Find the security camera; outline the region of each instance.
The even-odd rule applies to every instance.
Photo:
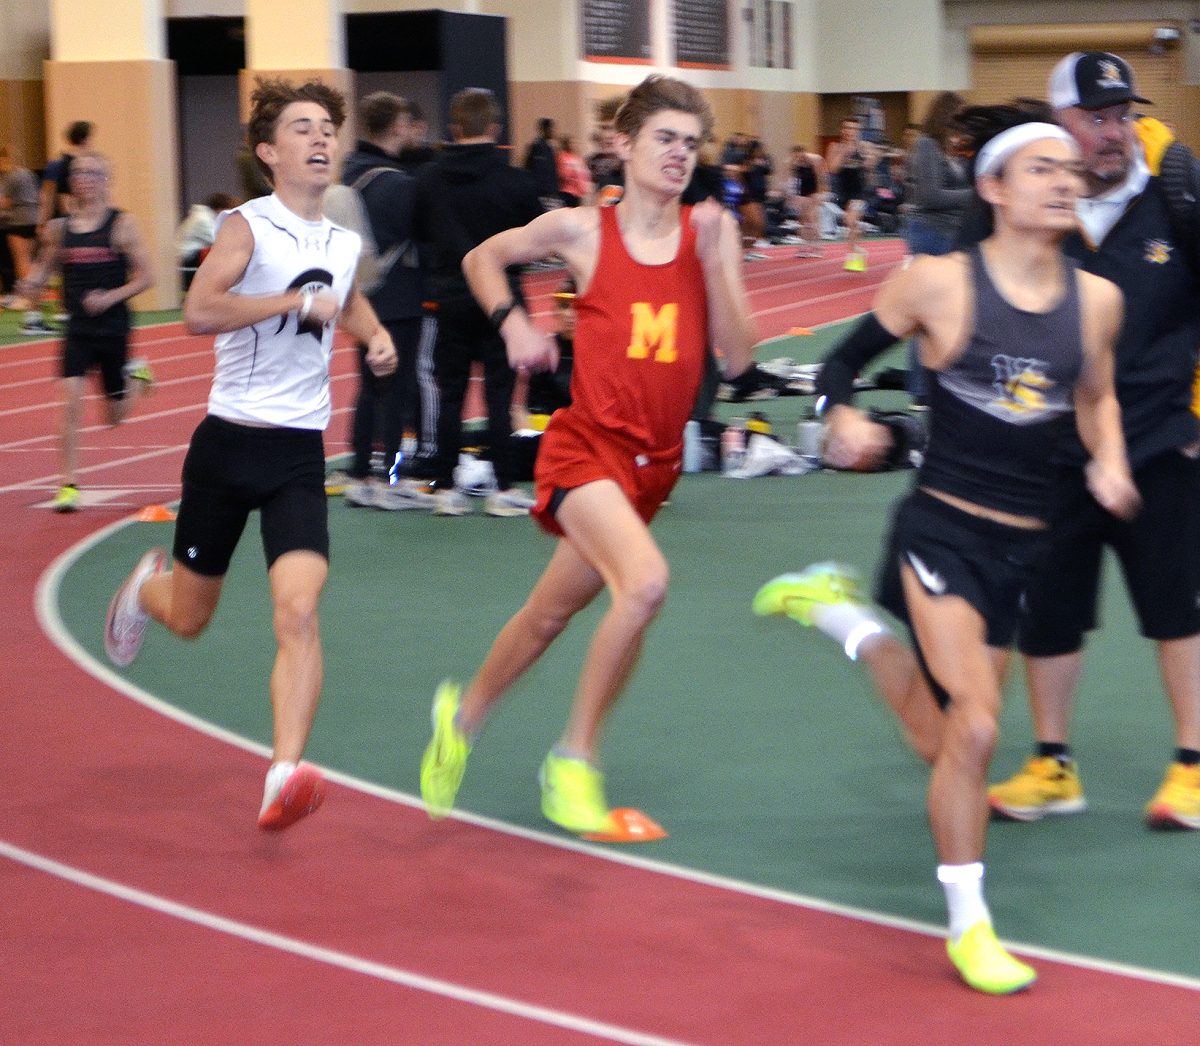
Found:
[[[1152,35],[1154,40],[1161,43],[1173,42],[1179,40],[1181,34],[1179,30],[1173,27],[1159,27],[1154,30]]]

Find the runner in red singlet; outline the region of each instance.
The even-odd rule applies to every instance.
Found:
[[[593,636],[565,730],[542,766],[542,811],[549,820],[572,832],[625,841],[661,836],[661,829],[638,815],[624,817],[609,809],[597,760],[600,729],[635,666],[644,637],[667,595],[668,567],[647,525],[669,493],[680,472],[683,429],[697,394],[709,345],[721,354],[729,376],[749,366],[754,337],[740,271],[740,245],[735,222],[714,200],[685,208],[679,202],[713,122],[710,108],[696,89],[671,78],[652,76],[632,91],[616,116],[617,148],[625,163],[625,195],[614,208],[562,208],[484,242],[463,261],[472,292],[504,336],[510,361],[519,371],[554,367],[557,347],[511,299],[504,268],[557,254],[568,264],[579,290],[571,406],[553,415],[538,456],[536,520],[559,539],[550,563],[525,604],[503,628],[476,677],[464,689],[447,681],[434,701],[434,734],[422,763],[421,789],[431,816],[443,816],[453,805],[471,746],[492,706],[563,631],[572,617],[607,587],[612,601]]]

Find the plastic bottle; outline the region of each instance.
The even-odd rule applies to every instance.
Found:
[[[744,419],[736,418],[730,420],[722,434],[721,443],[721,459],[723,472],[727,474],[741,467],[745,459],[747,438]]]
[[[682,469],[684,473],[697,473],[702,470],[701,426],[698,420],[689,420],[685,426],[683,436],[683,454]]]

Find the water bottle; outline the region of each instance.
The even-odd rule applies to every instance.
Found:
[[[682,469],[684,473],[699,473],[702,468],[701,426],[698,420],[689,420],[685,426],[683,436],[683,454]]]
[[[797,432],[797,450],[803,457],[821,458],[822,446],[824,435],[824,424],[818,420],[805,420],[798,423]]]
[[[724,473],[728,474],[740,468],[745,459],[747,438],[744,419],[736,418],[730,420],[722,434],[721,447],[722,468]]]

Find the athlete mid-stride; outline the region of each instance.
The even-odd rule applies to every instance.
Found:
[[[568,264],[577,286],[572,405],[554,414],[538,452],[534,517],[545,530],[559,538],[550,562],[525,604],[501,630],[477,675],[463,688],[444,682],[433,701],[433,735],[421,765],[421,791],[431,816],[443,816],[454,803],[471,747],[493,705],[541,655],[575,615],[607,587],[612,601],[597,628],[584,663],[566,728],[541,767],[542,813],[569,832],[628,842],[662,836],[662,829],[634,811],[610,811],[598,762],[600,729],[634,669],[642,642],[666,595],[668,566],[648,527],[680,474],[683,429],[693,407],[710,346],[722,353],[727,374],[736,376],[749,365],[754,337],[742,280],[739,239],[734,221],[712,200],[688,209],[679,203],[714,118],[697,90],[671,78],[652,76],[632,90],[616,116],[617,147],[625,164],[625,192],[616,207],[562,208],[487,240],[467,256],[464,267],[474,295],[504,336],[510,363],[519,370],[541,370],[555,365],[555,341],[537,330],[524,310],[513,302],[504,274],[505,267],[557,255]]]
[[[970,251],[920,259],[885,283],[869,313],[824,364],[819,385],[828,424],[825,458],[837,467],[867,467],[887,450],[888,430],[851,406],[854,377],[871,358],[900,338],[917,335],[921,362],[930,374],[930,436],[915,490],[898,504],[879,574],[877,596],[912,632],[913,648],[901,643],[860,595],[851,573],[831,563],[769,581],[753,598],[756,614],[783,614],[837,639],[852,659],[861,658],[915,751],[932,765],[927,807],[949,913],[948,956],[967,985],[995,995],[1027,988],[1037,975],[998,943],[983,895],[983,856],[988,816],[986,775],[998,737],[1001,678],[1029,571],[1046,540],[1054,446],[1073,420],[1091,457],[1087,478],[1094,498],[1110,512],[1128,518],[1140,504],[1127,462],[1112,378],[1112,346],[1122,318],[1122,297],[1112,283],[1079,270],[1062,255],[1061,242],[1075,227],[1074,203],[1082,188],[1078,148],[1067,134],[1052,124],[1025,122],[979,141],[975,187],[994,212],[995,233]],[[993,117],[1011,123],[1017,111],[1001,107]]]
[[[338,129],[345,115],[342,95],[315,81],[296,87],[279,80],[261,81],[253,94],[248,143],[275,191],[222,215],[214,245],[197,272],[184,307],[184,319],[191,333],[215,335],[215,372],[206,415],[193,435],[185,461],[171,569],[165,549],[148,551],[113,598],[106,625],[106,649],[112,662],[125,667],[137,656],[150,618],[185,640],[200,636],[215,613],[231,558],[252,509],[260,511],[277,650],[270,681],[275,743],[258,822],[262,829],[281,830],[318,807],[324,794],[320,773],[300,760],[317,710],[324,676],[317,606],[327,577],[329,548],[322,433],[331,416],[329,373],[335,324],[367,346],[366,361],[376,374],[389,374],[397,364],[391,339],[354,283],[361,239],[322,216],[322,198],[337,169]]]

